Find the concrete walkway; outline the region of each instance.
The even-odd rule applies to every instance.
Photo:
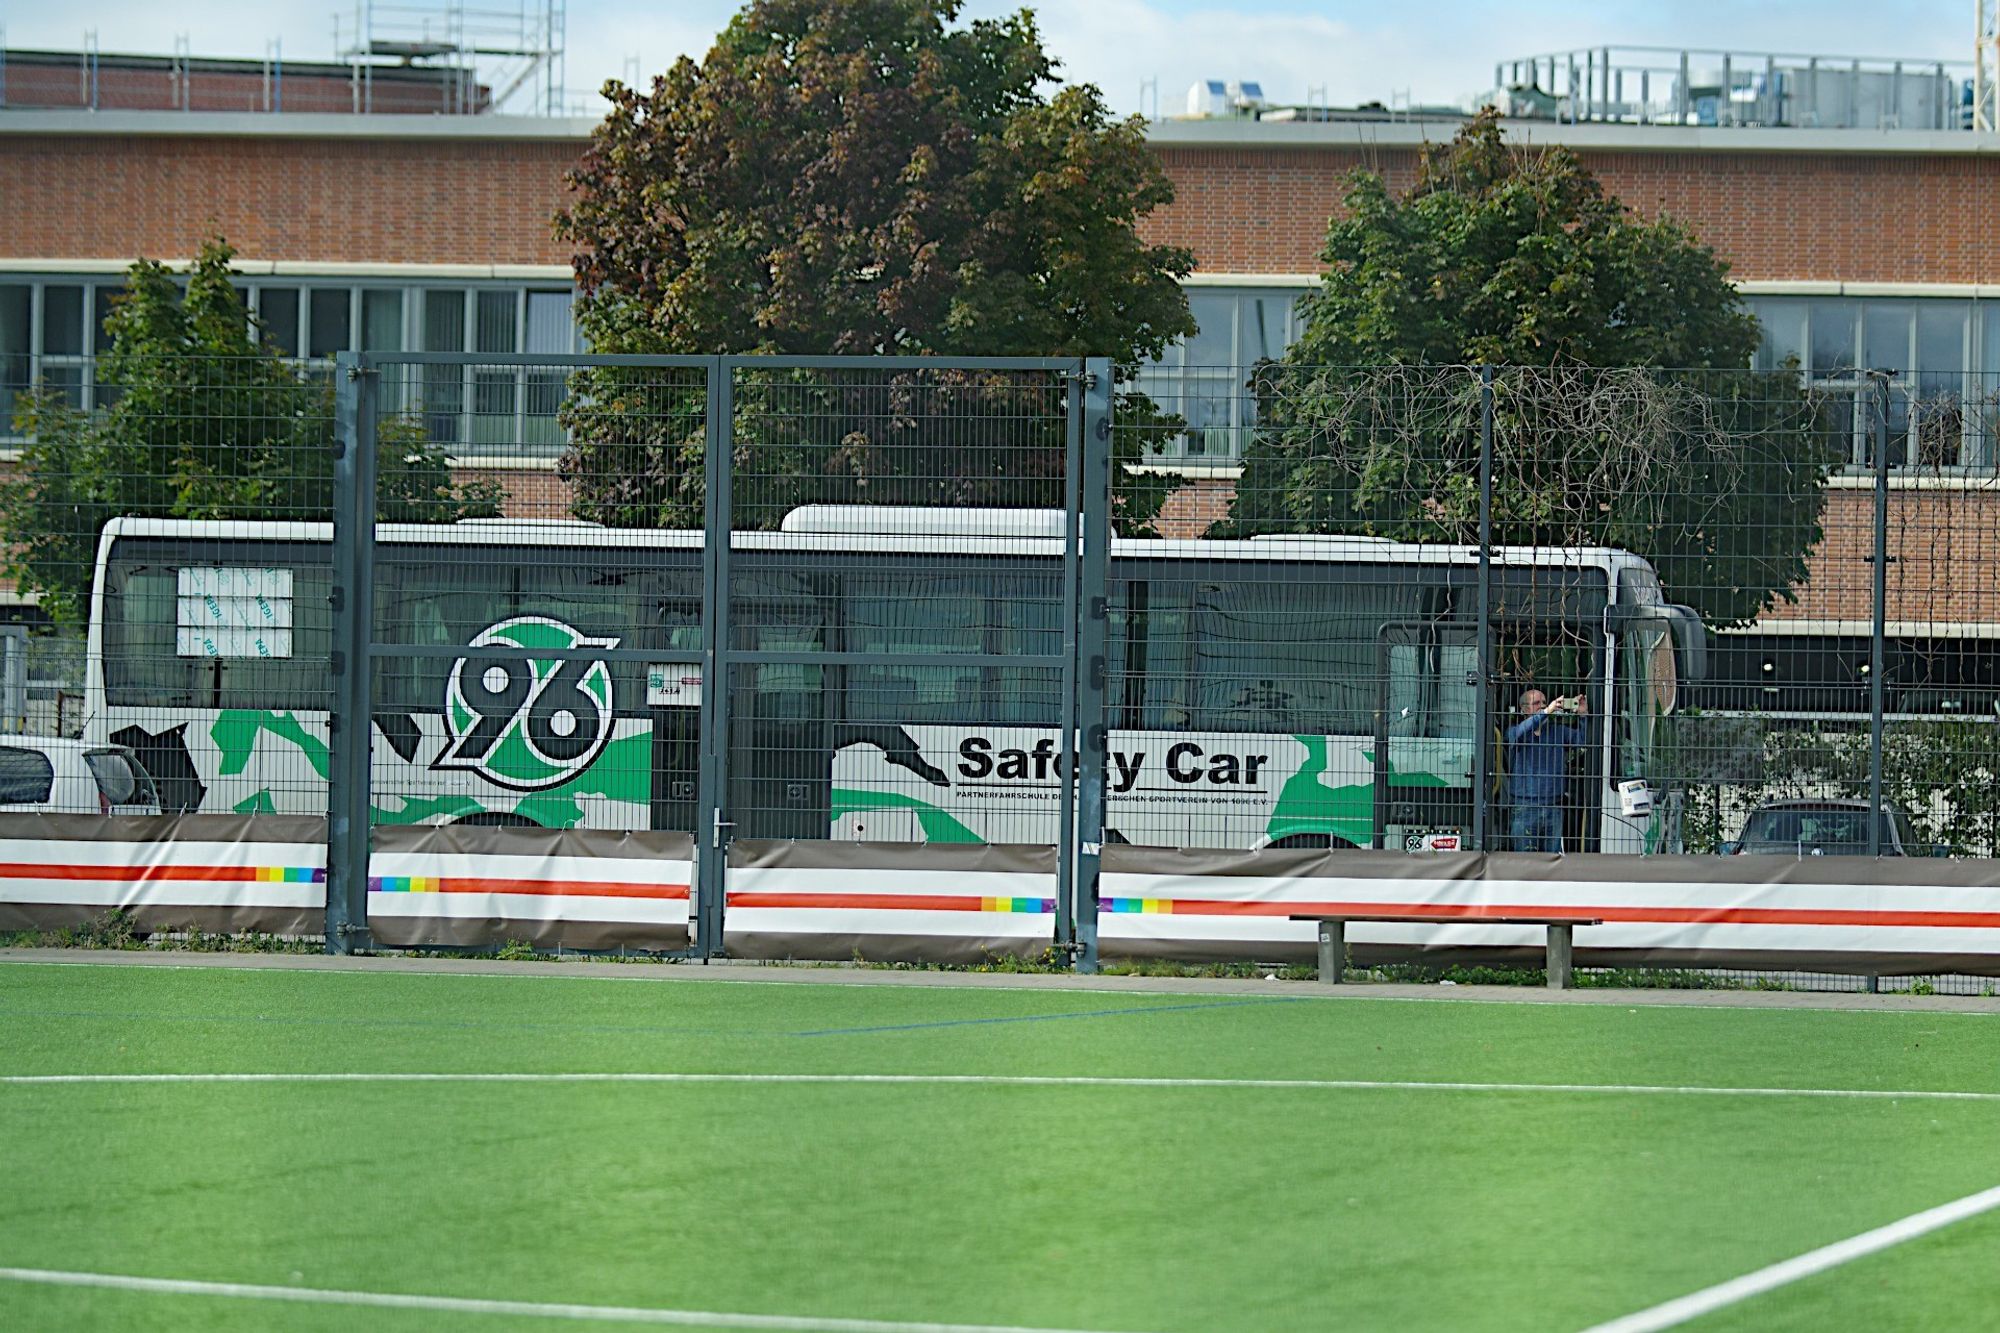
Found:
[[[905,970],[861,966],[729,961],[678,964],[475,960],[471,959],[181,952],[148,950],[23,949],[0,949],[0,965],[129,966],[328,972],[493,976],[552,979],[605,979],[631,982],[942,987],[1193,995],[1275,995],[1343,1000],[1769,1009],[1843,1010],[1906,1013],[1968,1013],[2000,1017],[2000,997],[1938,996],[1787,991],[1628,989],[1594,988],[1554,991],[1538,987],[1301,982],[1252,979]]]

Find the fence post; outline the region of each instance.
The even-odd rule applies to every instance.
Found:
[[[1887,443],[1891,371],[1874,370],[1876,410],[1873,435],[1875,474],[1871,655],[1870,664],[1871,720],[1870,743],[1870,811],[1868,845],[1870,857],[1880,855],[1883,808],[1883,755],[1885,720],[1885,662],[1887,567],[1889,560],[1887,538],[1889,465]]]
[[[380,373],[362,354],[340,353],[336,365],[333,533],[331,603],[333,631],[330,659],[334,703],[329,716],[329,796],[327,829],[326,946],[328,953],[343,954],[369,950],[367,895],[370,847],[372,710],[369,647],[372,631],[377,422]]]
[[[1096,972],[1098,965],[1099,881],[1105,810],[1105,771],[1108,740],[1106,714],[1109,552],[1112,502],[1113,368],[1109,358],[1088,358],[1084,363],[1081,430],[1083,458],[1079,532],[1081,540],[1077,710],[1081,720],[1077,774],[1078,798],[1077,842],[1073,885],[1076,937],[1075,966],[1079,972]]]
[[[1489,838],[1490,739],[1492,729],[1489,717],[1492,681],[1491,608],[1494,405],[1493,366],[1479,366],[1481,405],[1480,448],[1480,503],[1478,531],[1476,674],[1477,680],[1472,810],[1473,814],[1472,849],[1486,852]]]
[[[1058,730],[1061,804],[1056,835],[1056,889],[1052,947],[1075,968],[1083,970],[1077,933],[1077,874],[1080,857],[1082,727],[1088,723],[1083,710],[1082,612],[1084,596],[1082,565],[1089,500],[1083,458],[1085,436],[1084,403],[1087,375],[1079,364],[1061,374],[1064,439],[1063,489],[1064,519],[1060,623],[1062,656]]]
[[[729,715],[729,670],[725,653],[730,634],[730,533],[733,520],[733,359],[716,356],[707,369],[704,454],[706,489],[703,577],[702,690],[699,725],[703,739],[697,776],[696,893],[690,925],[695,952],[704,959],[723,956],[728,844],[726,817],[732,760]]]

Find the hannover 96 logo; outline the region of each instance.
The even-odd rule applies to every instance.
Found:
[[[447,684],[445,714],[450,739],[433,768],[473,770],[497,785],[521,791],[544,790],[576,777],[594,761],[610,737],[613,725],[612,677],[604,661],[537,657],[536,649],[616,648],[620,640],[592,638],[557,620],[533,616],[512,618],[492,625],[473,638],[468,647],[518,649],[520,655],[465,657],[454,662]]]

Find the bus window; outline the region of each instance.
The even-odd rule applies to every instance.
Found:
[[[1621,758],[1624,775],[1631,777],[1653,777],[1657,732],[1660,720],[1674,709],[1677,696],[1677,679],[1671,631],[1664,620],[1644,620],[1628,627],[1622,633],[1621,662],[1624,678],[1620,701],[1626,741]]]
[[[1373,581],[1361,570],[1342,570],[1340,578],[1190,583],[1186,636],[1192,691],[1189,725],[1198,730],[1255,731],[1332,735],[1373,733],[1379,631],[1385,622],[1412,617],[1420,601],[1415,580]]]
[[[1476,736],[1478,726],[1477,647],[1469,642],[1440,642],[1410,643],[1393,642],[1389,645],[1386,709],[1386,725],[1388,737],[1469,740]]]
[[[113,559],[105,585],[104,666],[108,704],[119,706],[171,706],[259,710],[324,710],[332,702],[327,667],[331,643],[330,572],[325,565],[284,565],[248,554],[239,562],[222,563],[192,550],[158,552],[158,559]],[[290,618],[289,632],[254,651],[243,634],[203,634],[191,609],[232,580],[270,592],[285,588],[277,619]],[[218,606],[233,599],[223,594],[213,596]]]
[[[848,651],[923,654],[1055,654],[1061,651],[1059,578],[1052,574],[1006,571],[979,575],[942,576],[914,582],[906,577],[866,574],[847,577],[843,607]],[[846,715],[851,721],[1051,724],[1058,716],[1059,670],[1039,667],[901,664],[850,667]]]
[[[811,594],[803,580],[785,575],[760,575],[736,580],[731,610],[732,626],[739,649],[775,653],[816,652],[825,649],[823,601]],[[763,716],[819,717],[823,711],[824,668],[813,663],[767,662],[741,669],[748,674],[747,688],[760,697]]]
[[[378,563],[375,632],[380,643],[435,647],[465,645],[493,626],[524,616],[557,620],[589,638],[616,641],[619,648],[656,648],[661,603],[671,599],[699,605],[699,572],[607,567],[598,551],[588,561],[531,561],[513,552],[495,552],[476,562],[455,551],[450,565],[440,565],[436,549],[423,552],[396,550],[394,560]],[[442,707],[453,659],[441,657],[397,657],[391,646],[378,658],[376,680],[377,706],[389,710],[436,711]],[[615,710],[626,713],[644,710],[644,671],[639,663],[612,662]]]

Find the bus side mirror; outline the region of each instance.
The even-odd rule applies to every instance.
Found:
[[[1707,634],[1696,611],[1691,607],[1676,604],[1665,607],[1675,648],[1677,676],[1682,683],[1699,682],[1707,678]]]

